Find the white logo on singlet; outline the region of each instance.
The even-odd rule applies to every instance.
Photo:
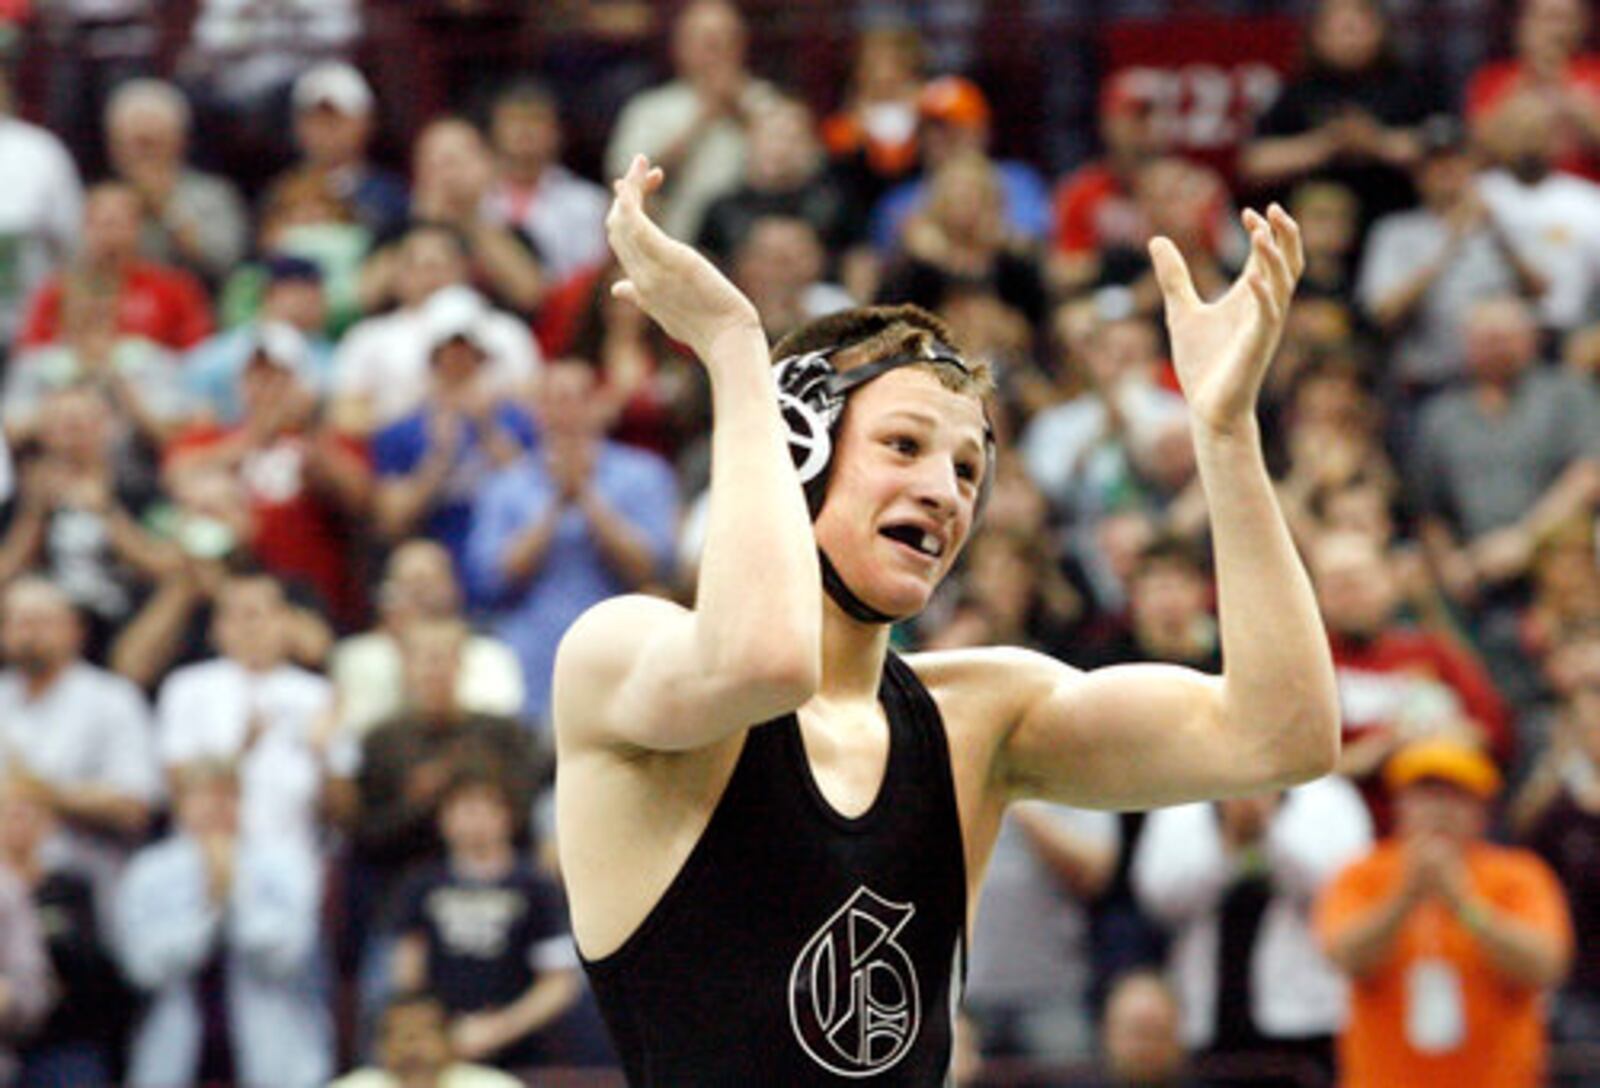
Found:
[[[915,905],[889,902],[863,885],[822,925],[799,952],[790,975],[788,989],[791,1023],[799,1044],[814,1061],[836,1075],[860,1079],[884,1072],[904,1057],[919,1033],[921,1008],[918,980],[911,958],[895,939],[916,913]]]

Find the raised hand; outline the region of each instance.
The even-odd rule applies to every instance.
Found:
[[[1150,244],[1150,253],[1164,301],[1175,369],[1196,426],[1217,433],[1231,433],[1252,421],[1262,381],[1280,339],[1294,290],[1305,264],[1299,227],[1283,209],[1274,203],[1265,218],[1251,209],[1243,212],[1243,222],[1251,238],[1251,252],[1243,270],[1221,298],[1209,304],[1200,299],[1182,255],[1169,238],[1157,237]]]
[[[690,347],[704,362],[718,338],[732,331],[760,330],[760,319],[754,305],[703,256],[690,246],[672,238],[650,219],[643,206],[647,197],[662,187],[664,173],[638,154],[624,177],[614,183],[615,198],[606,221],[609,240],[626,276],[612,286],[613,295],[636,304],[670,336]]]

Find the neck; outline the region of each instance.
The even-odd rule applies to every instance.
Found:
[[[822,676],[817,695],[828,701],[876,700],[888,646],[890,625],[863,622],[850,617],[830,598],[825,597],[823,603]]]
[[[492,879],[505,875],[514,865],[515,855],[509,843],[496,841],[464,846],[454,853],[453,865],[461,875],[476,879]]]
[[[546,168],[546,163],[538,160],[518,160],[506,158],[501,161],[502,178],[516,186],[531,187],[537,184]]]
[[[36,699],[49,689],[65,671],[69,662],[60,662],[48,665],[40,669],[23,673],[24,687],[30,699]]]

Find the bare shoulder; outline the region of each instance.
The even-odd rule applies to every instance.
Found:
[[[932,695],[949,729],[982,734],[996,744],[1002,743],[1038,702],[1051,696],[1082,673],[1074,667],[1042,653],[1015,646],[991,646],[911,654],[905,660]]]
[[[586,610],[569,628],[559,643],[554,667],[552,700],[557,741],[564,746],[603,734],[616,695],[650,641],[664,631],[676,628],[689,621],[690,611],[669,600],[641,594],[611,597]]]

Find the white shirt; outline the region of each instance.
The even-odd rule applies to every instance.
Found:
[[[16,333],[26,299],[45,277],[56,269],[76,244],[82,216],[83,192],[76,166],[63,144],[47,130],[13,118],[0,116],[0,342],[8,343]]]
[[[1524,185],[1506,170],[1486,172],[1479,181],[1479,192],[1521,256],[1549,279],[1549,288],[1540,301],[1540,316],[1545,325],[1568,332],[1594,317],[1593,305],[1600,292],[1600,186],[1572,175],[1556,172],[1534,185]]]
[[[161,777],[156,758],[150,713],[142,693],[126,679],[80,661],[68,667],[36,700],[29,701],[20,675],[13,669],[0,675],[0,770],[16,759],[44,781],[63,786],[102,785],[143,803],[157,800],[161,793]]]
[[[1014,1005],[1082,1002],[1087,1017],[1087,992],[1091,977],[1088,910],[1085,904],[1068,893],[1013,818],[1005,818],[986,873],[974,930],[966,991],[974,1001]],[[1115,850],[1120,838],[1117,816],[1111,812],[1082,810],[1041,802],[1025,802],[1065,831],[1103,848]]]
[[[168,768],[202,758],[238,759],[241,791],[241,834],[293,832],[308,841],[314,837],[323,766],[312,740],[324,732],[333,708],[333,687],[326,679],[296,666],[283,665],[263,674],[252,674],[231,659],[219,658],[175,670],[161,686],[157,703],[160,757]],[[356,755],[353,744],[339,743],[331,746],[326,759],[333,774],[353,774]],[[256,724],[256,737],[246,748],[253,720]]]
[[[726,115],[708,126],[670,174],[660,197],[660,225],[676,239],[696,238],[705,211],[714,199],[737,188],[744,179],[748,142],[743,125]],[[689,129],[701,111],[701,99],[691,84],[676,80],[633,96],[624,106],[618,118],[605,157],[607,177],[623,177],[634,155],[642,152],[654,161]],[[740,103],[742,114],[752,116],[777,94],[769,84],[753,79],[747,82]]]
[[[423,306],[368,318],[351,327],[341,342],[333,359],[333,384],[335,396],[361,398],[370,405],[372,426],[379,429],[409,414],[424,402],[430,383],[430,351]],[[483,318],[482,336],[491,349],[488,376],[496,394],[517,393],[534,374],[542,358],[526,323],[503,311],[492,311]]]
[[[149,708],[142,693],[126,679],[80,661],[68,667],[37,699],[29,701],[20,676],[14,669],[0,674],[0,776],[16,760],[45,781],[60,787],[99,786],[148,805],[158,800],[163,790]],[[98,911],[107,914],[115,885],[128,852],[123,845],[110,837],[64,827],[50,845],[66,868],[86,876],[94,885]]]
[[[503,180],[489,196],[488,208],[494,220],[525,232],[536,244],[542,266],[552,282],[562,282],[577,272],[605,261],[609,253],[604,223],[610,200],[602,187],[576,175],[558,163],[544,168],[532,190],[524,193]]]
[[[444,1071],[438,1079],[438,1088],[523,1088],[524,1082],[498,1070],[483,1066],[455,1063]],[[351,1073],[331,1084],[328,1088],[402,1088],[401,1080],[381,1069],[363,1069]]]
[[[1270,1038],[1301,1038],[1338,1032],[1345,1015],[1347,992],[1343,976],[1324,958],[1311,927],[1310,915],[1315,895],[1338,871],[1367,852],[1373,842],[1370,818],[1360,795],[1346,779],[1330,776],[1288,792],[1268,827],[1263,845],[1272,891],[1247,969],[1251,972],[1252,1018],[1259,1032]],[[1240,861],[1226,850],[1214,806],[1202,803],[1157,810],[1147,820],[1132,867],[1133,887],[1143,908],[1173,935],[1168,963],[1184,1012],[1183,1036],[1190,1047],[1206,1047],[1214,1035],[1219,964],[1217,959],[1222,901],[1240,871]]]
[[[356,741],[385,719],[401,711],[404,700],[404,670],[399,645],[391,635],[381,631],[345,638],[334,649],[330,671],[338,696],[340,735]],[[455,696],[462,710],[512,717],[520,715],[526,698],[521,665],[514,651],[504,642],[488,636],[472,635],[463,646]]]
[[[1112,420],[1103,396],[1097,393],[1084,393],[1064,403],[1041,410],[1022,434],[1020,444],[1025,467],[1036,486],[1056,505],[1070,505],[1073,490],[1088,462],[1090,454],[1102,442],[1123,438],[1131,447],[1142,448],[1167,426],[1186,417],[1188,411],[1182,397],[1141,377],[1131,376],[1120,383],[1114,393],[1126,430],[1120,437],[1112,428]]]

